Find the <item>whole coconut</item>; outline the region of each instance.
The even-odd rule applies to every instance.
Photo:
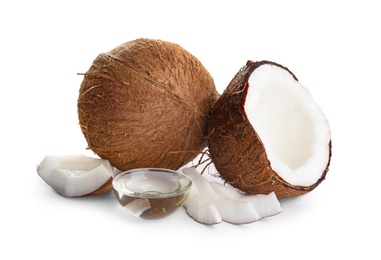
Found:
[[[120,170],[126,170],[134,168],[151,167],[177,169],[195,158],[206,146],[206,138],[208,127],[208,114],[217,98],[217,93],[213,79],[198,59],[177,44],[160,40],[146,39],[137,39],[120,45],[109,52],[98,55],[85,75],[79,91],[78,108],[79,124],[88,144],[88,148],[104,159],[108,159],[112,165]]]

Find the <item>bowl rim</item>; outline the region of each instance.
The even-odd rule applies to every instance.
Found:
[[[175,170],[164,168],[147,167],[145,168],[136,168],[125,171],[119,173],[113,178],[112,183],[113,189],[122,194],[133,197],[142,198],[149,198],[153,199],[160,198],[167,198],[177,196],[185,193],[190,189],[192,185],[192,181],[190,177],[185,174]],[[147,194],[136,192],[130,191],[126,189],[121,188],[121,187],[117,182],[117,180],[129,174],[138,173],[136,174],[147,172],[156,172],[154,171],[160,172],[171,173],[180,176],[184,179],[188,181],[187,185],[178,190],[171,192],[162,193],[154,194],[147,193]]]

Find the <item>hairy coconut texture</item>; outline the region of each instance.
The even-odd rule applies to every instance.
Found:
[[[159,40],[143,39],[138,39],[123,44],[107,53],[102,53],[94,60],[92,65],[85,75],[81,85],[78,101],[78,114],[81,129],[87,141],[89,148],[102,158],[109,160],[112,165],[120,170],[128,170],[134,168],[151,167],[177,169],[195,158],[206,146],[206,136],[208,128],[208,116],[211,108],[217,98],[217,93],[213,79],[201,62],[179,45]]]
[[[267,61],[254,62],[249,61],[236,75],[216,103],[211,113],[209,129],[208,144],[210,155],[221,178],[233,186],[249,194],[267,194],[274,191],[279,199],[293,197],[304,194],[312,190],[320,184],[327,174],[331,156],[331,143],[329,126],[324,114],[313,100],[309,92],[298,82],[296,77],[286,68],[278,64]]]

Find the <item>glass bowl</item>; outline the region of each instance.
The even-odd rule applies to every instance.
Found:
[[[184,174],[173,170],[160,168],[139,168],[126,171],[119,174],[113,179],[113,183],[114,193],[120,204],[133,215],[145,219],[159,219],[170,215],[182,206],[187,198],[192,182],[190,178]]]

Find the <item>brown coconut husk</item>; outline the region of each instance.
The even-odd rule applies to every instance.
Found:
[[[106,183],[105,183],[96,190],[92,192],[81,196],[82,197],[91,196],[95,196],[102,195],[109,192],[113,190],[113,186],[112,183],[113,179],[111,176],[107,181]]]
[[[216,103],[211,113],[209,128],[208,145],[211,158],[221,178],[228,183],[244,192],[248,194],[267,194],[274,191],[279,199],[298,196],[306,193],[317,187],[324,179],[328,171],[331,155],[331,142],[327,148],[330,152],[329,160],[326,168],[317,182],[310,186],[302,186],[294,185],[285,181],[278,173],[272,170],[270,161],[268,160],[265,148],[260,138],[247,118],[244,109],[245,100],[248,89],[248,79],[254,70],[264,64],[270,64],[278,66],[286,70],[297,80],[294,74],[286,68],[278,64],[268,61],[264,61],[256,62],[248,61],[246,65],[237,73]]]
[[[112,165],[120,170],[128,170],[133,168],[150,167],[177,169],[195,158],[206,146],[206,136],[208,129],[208,116],[211,108],[217,98],[217,92],[212,77],[198,59],[180,46],[176,44],[159,40],[143,39],[138,39],[120,45],[109,52],[100,54],[95,60],[85,75],[79,91],[78,106],[78,113],[80,126],[88,144],[88,149],[92,150],[102,158],[109,160]]]

